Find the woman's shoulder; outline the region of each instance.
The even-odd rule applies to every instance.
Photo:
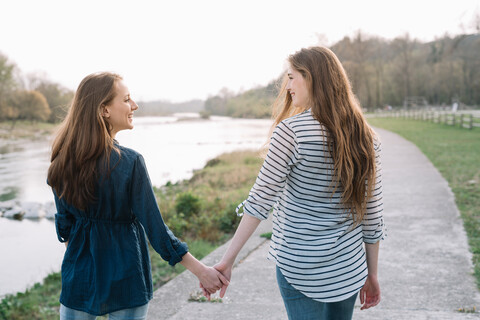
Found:
[[[127,155],[131,155],[136,156],[141,154],[137,151],[133,149],[117,144],[116,147],[123,153]]]
[[[285,119],[280,123],[292,129],[294,132],[298,130],[313,129],[319,129],[325,132],[326,128],[319,121],[314,118],[312,114],[311,109],[308,109],[298,114]]]
[[[123,160],[123,162],[135,162],[138,158],[142,158],[142,155],[137,151],[133,149],[123,146],[116,144],[116,148],[118,149],[119,153],[117,153],[117,155],[119,155],[121,160]],[[114,151],[113,150],[112,155],[116,154],[116,152]]]
[[[298,123],[300,123],[303,121],[307,121],[311,119],[311,116],[310,109],[307,110],[302,112],[298,114],[292,116],[283,120],[278,124],[286,126],[291,127]]]
[[[313,119],[311,111],[311,109],[308,109],[302,112],[285,119],[281,122],[289,123],[290,124],[295,122]]]

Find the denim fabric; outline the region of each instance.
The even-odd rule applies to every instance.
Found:
[[[133,150],[116,145],[121,154],[113,151],[110,157],[111,172],[100,177],[95,190],[97,201],[83,211],[76,208],[54,194],[57,210],[55,219],[58,238],[62,242],[69,241],[62,265],[62,287],[60,302],[67,307],[97,315],[102,315],[114,311],[146,304],[152,297],[153,292],[149,254],[146,235],[152,246],[160,255],[172,265],[176,264],[188,250],[187,246],[176,238],[164,223],[158,207],[144,161],[142,156]],[[98,168],[106,167],[103,163],[99,163]]]
[[[328,302],[330,303],[316,301],[306,296],[289,284],[278,267],[276,269],[277,282],[286,308],[289,320],[351,320],[353,314],[354,306],[358,293],[345,300],[337,302]]]
[[[110,313],[108,317],[109,320],[145,320],[147,317],[148,308],[148,304],[139,307],[120,310],[115,312]],[[60,305],[60,320],[96,320],[97,316],[81,311],[76,310]]]

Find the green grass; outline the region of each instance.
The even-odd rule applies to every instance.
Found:
[[[235,215],[235,207],[246,198],[250,189],[253,185],[263,160],[255,152],[235,152],[222,155],[209,161],[203,169],[196,171],[190,180],[175,184],[168,184],[161,188],[155,189],[160,209],[168,226],[177,236],[198,239],[202,239],[214,242],[223,242],[236,228],[240,219]]]
[[[222,155],[208,162],[204,168],[195,172],[191,179],[174,184],[169,183],[161,188],[154,188],[161,211],[165,221],[174,234],[187,243],[190,251],[196,258],[201,259],[207,255],[231,236],[239,221],[235,213],[235,206],[246,198],[260,168],[262,161],[255,152],[237,152]],[[59,299],[61,288],[61,278],[59,273],[54,273],[49,276],[41,283],[36,284],[25,292],[7,296],[0,303],[0,320],[7,319],[12,320],[29,319],[58,319]],[[179,264],[174,267],[169,266],[150,246],[153,285],[155,290],[186,269]]]
[[[41,137],[43,140],[45,136],[50,136],[57,129],[59,125],[58,123],[36,122],[27,121],[21,120],[23,121],[16,121],[15,123],[11,121],[6,121],[0,122],[0,139],[10,140],[27,139],[33,139]]]
[[[268,233],[263,233],[259,236],[262,237],[263,237],[267,239],[271,239],[272,235],[272,232],[266,232]]]
[[[475,128],[471,130],[439,124],[422,121],[387,118],[369,118],[368,121],[371,125],[389,130],[398,134],[417,145],[421,151],[425,154],[448,182],[450,187],[455,195],[456,204],[461,214],[468,237],[470,249],[473,254],[474,273],[476,278],[478,288],[480,289],[480,128]]]
[[[0,319],[18,320],[23,319],[57,319],[59,304],[58,299],[60,291],[61,281],[60,273],[54,273],[45,278],[42,284],[36,283],[33,287],[22,293],[19,293],[5,297],[0,304]]]

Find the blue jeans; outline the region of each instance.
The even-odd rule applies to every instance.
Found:
[[[108,314],[108,320],[145,320],[147,316],[148,308],[148,303],[142,306],[133,308],[119,310]],[[97,316],[81,311],[75,310],[67,307],[61,304],[60,307],[60,320],[96,320]]]
[[[327,303],[317,301],[308,297],[290,285],[285,278],[278,267],[276,269],[277,282],[285,305],[289,320],[351,320],[353,315],[354,305],[357,297],[357,293],[343,301]]]

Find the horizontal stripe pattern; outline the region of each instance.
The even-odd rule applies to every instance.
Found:
[[[375,189],[372,196],[367,202],[367,211],[363,222],[354,228],[352,220],[348,218],[341,203],[342,187],[338,187],[336,192],[332,195],[333,161],[327,147],[328,130],[312,117],[311,110],[282,121],[273,132],[268,153],[254,185],[244,205],[244,212],[263,221],[273,210],[273,231],[268,258],[274,260],[289,283],[308,297],[324,302],[343,301],[358,291],[363,285],[367,276],[366,256],[363,243],[375,243],[384,237],[382,185],[382,173],[380,157],[381,144],[375,140],[376,164],[376,174]]]

